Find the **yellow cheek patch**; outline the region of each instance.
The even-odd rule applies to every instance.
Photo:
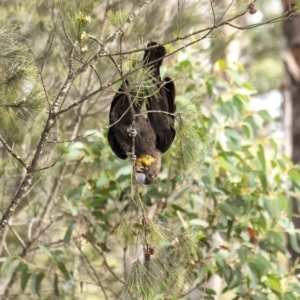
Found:
[[[156,162],[156,159],[149,155],[144,155],[142,156],[138,158],[137,157],[136,163],[136,167],[141,168],[146,165],[147,166],[151,165],[155,160]]]

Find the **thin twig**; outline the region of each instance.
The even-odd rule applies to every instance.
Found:
[[[35,181],[30,188],[24,195],[25,198],[31,191],[34,187],[42,178],[41,176],[37,181],[36,179],[36,183]]]
[[[127,246],[123,247],[123,266],[124,278],[126,281],[127,277],[127,256],[126,258],[127,254],[127,247],[125,247]]]
[[[179,37],[181,33],[181,11],[180,4],[180,0],[177,0],[177,22],[178,30],[177,37]]]
[[[98,275],[95,269],[91,264],[89,259],[88,259],[86,255],[81,248],[80,244],[79,243],[78,241],[77,244],[77,249],[78,249],[89,266],[89,268],[86,268],[89,274],[89,276],[90,276],[92,280],[98,284],[99,284],[100,280]],[[93,274],[93,276],[89,273],[89,269],[92,270]],[[95,278],[92,277],[94,276]]]
[[[3,300],[9,299],[9,295],[12,287],[17,279],[18,275],[17,271],[16,273],[15,271],[10,278],[5,288],[2,299]],[[26,243],[26,246],[19,255],[19,259],[22,259],[27,255],[28,251],[34,242],[36,240],[34,239]],[[51,223],[45,228],[46,229],[41,231],[41,235],[46,230],[53,224]],[[56,221],[59,221],[61,218],[62,220],[63,215],[61,215],[56,218]],[[3,227],[6,228],[6,227],[7,226]]]
[[[212,10],[213,18],[213,23],[215,27],[216,25],[216,19],[215,12],[213,6],[213,0],[210,0],[211,12]]]
[[[125,283],[120,277],[116,275],[116,274],[109,265],[105,257],[104,253],[100,250],[96,244],[93,243],[91,244],[98,253],[102,258],[106,267],[109,271],[117,280],[123,284]]]
[[[5,228],[2,234],[0,242],[0,257],[4,256],[2,257],[6,258],[5,257],[2,252],[3,252],[3,248],[4,250],[6,246],[6,239],[8,232],[9,228],[8,226],[6,227]]]
[[[100,40],[93,36],[89,34],[87,34],[87,38],[88,37],[93,40],[97,42],[100,45],[101,49],[104,53],[108,53],[108,56],[115,66],[119,73],[121,72],[121,70],[119,66],[115,60],[113,56],[112,57],[106,49],[105,51],[104,45],[105,44],[100,41]]]
[[[107,53],[102,49],[97,55],[97,60],[101,57],[119,55],[131,54],[135,53],[156,48],[162,45],[173,43],[180,40],[184,40],[192,36],[202,33],[207,32],[199,38],[180,47],[161,58],[154,61],[152,63],[175,54],[183,49],[192,45],[208,37],[211,32],[215,29],[225,25],[234,26],[230,22],[246,14],[249,10],[245,10],[244,12],[240,13],[235,16],[228,19],[223,22],[207,28],[200,30],[194,32],[181,37],[179,37],[161,44],[143,48],[136,49],[129,51],[111,53]],[[62,114],[71,109],[95,95],[111,86],[120,81],[124,81],[128,76],[136,72],[140,69],[146,66],[141,66],[125,74],[120,78],[112,82],[107,84],[87,95],[78,101],[74,102],[64,109],[62,109],[56,114]],[[245,30],[273,22],[277,22],[287,15],[284,15],[270,20],[265,22],[257,23],[260,25],[247,25],[243,27],[235,27],[240,30]],[[75,75],[77,75],[83,72],[87,68],[87,64],[92,64],[94,58],[92,58],[78,70]]]
[[[185,293],[180,295],[179,298],[180,299],[185,297],[198,288],[203,284],[203,281],[201,281],[201,282],[197,284],[191,289]],[[208,281],[207,280],[207,277],[206,277],[204,282]]]
[[[116,121],[110,125],[105,126],[91,133],[83,135],[79,135],[77,136],[73,139],[64,140],[60,141],[49,141],[46,143],[57,144],[66,143],[70,143],[75,141],[87,138],[92,136],[100,132],[102,132],[110,128],[119,122],[125,114],[127,111],[128,113],[129,107],[124,114]],[[170,113],[165,111],[155,110],[147,110],[149,111],[138,113],[140,114],[135,114],[136,117],[142,115],[150,113],[160,113],[171,116],[175,117],[179,114],[177,113]],[[40,170],[47,169],[45,168],[41,168],[43,169],[38,169]],[[46,167],[49,168],[49,167],[50,166]]]
[[[223,18],[230,8],[235,0],[232,0],[231,2],[220,17],[218,21],[217,22],[218,25],[219,23]]]
[[[20,156],[16,154],[13,150],[4,139],[0,134],[0,140],[4,147],[10,154],[13,157],[26,169],[28,168],[27,164],[25,162]]]
[[[64,177],[69,165],[67,162],[66,164],[64,164],[60,171],[58,176],[54,181],[51,192],[47,200],[40,218],[36,227],[37,231],[33,234],[34,238],[36,238],[40,235],[42,228],[42,223],[49,212],[50,211],[50,207],[58,192],[61,186],[61,182],[63,177]],[[80,126],[83,120],[83,115],[81,112],[83,108],[84,110],[84,105],[81,105],[78,109],[77,117],[78,118],[74,119],[73,126],[72,125],[73,129],[72,135],[73,139],[78,134]]]
[[[43,55],[43,59],[41,64],[40,71],[42,74],[45,63],[45,62],[49,54],[53,44],[54,39],[56,35],[57,25],[57,20],[58,22],[57,14],[54,23],[54,28],[53,33],[51,36],[50,34],[46,43],[46,46],[49,45],[45,51],[45,54]]]
[[[33,51],[30,46],[29,44],[28,47],[35,61],[36,65],[38,69],[39,78],[40,78],[43,89],[48,105],[48,106],[50,110],[51,106],[49,99],[48,93],[45,86],[44,79],[42,73],[42,68],[44,64],[44,62],[42,63],[42,67],[39,67],[38,61]],[[50,48],[49,49],[50,51]]]
[[[42,171],[48,169],[49,169],[55,166],[60,160],[64,155],[66,153],[62,152],[56,159],[53,163],[47,166],[40,168],[36,169],[36,172]],[[76,140],[71,140],[64,150],[67,150],[71,145],[73,141],[74,141]]]
[[[101,88],[103,86],[101,78],[97,71],[93,65],[90,65],[90,68],[93,70],[97,77],[99,81],[100,85]]]
[[[22,245],[23,249],[27,246],[26,245],[22,239],[19,235],[9,223],[8,226],[10,230],[11,230],[21,245]]]
[[[190,33],[164,42],[160,44],[149,47],[144,47],[127,51],[122,52],[123,55],[129,55],[134,53],[143,52],[146,50],[153,49],[161,46],[162,45],[166,45],[170,44],[175,43],[181,40],[185,40],[188,38],[223,26],[228,25],[228,23],[243,16],[248,13],[248,9],[224,21],[213,26],[198,30]],[[257,27],[258,26],[262,26],[271,22],[279,22],[294,15],[294,10],[290,9],[289,11],[278,17],[263,22],[247,25],[236,29],[243,30],[248,30],[253,28],[253,26]],[[118,51],[119,52],[106,53],[98,54],[97,57],[118,56],[122,54]],[[185,48],[191,44],[187,44],[179,48],[173,52],[171,52],[167,55],[165,57],[172,55],[177,52]],[[205,38],[206,36],[202,38],[196,40],[199,41]]]

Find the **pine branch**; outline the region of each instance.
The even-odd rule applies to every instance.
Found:
[[[126,25],[124,24],[128,25],[131,24],[134,19],[139,15],[141,11],[145,9],[148,5],[152,3],[155,0],[147,0],[139,6],[133,13],[129,15],[127,19],[125,21],[122,27],[118,29],[118,30],[108,37],[106,42],[105,44],[113,42],[116,38],[122,34],[123,32],[122,28]]]
[[[131,55],[134,53],[143,52],[148,49],[153,49],[163,45],[174,43],[181,40],[185,40],[190,37],[197,35],[201,33],[205,33],[203,36],[188,43],[165,55],[164,58],[171,56],[180,51],[194,44],[195,44],[208,37],[212,31],[216,29],[227,25],[235,28],[239,30],[247,30],[273,23],[279,22],[287,18],[291,17],[289,13],[293,15],[295,11],[291,9],[290,11],[278,17],[262,22],[249,25],[241,26],[236,26],[230,22],[234,20],[243,16],[248,13],[248,9],[220,23],[214,24],[213,26],[190,33],[165,42],[159,45],[148,47],[141,47],[141,48],[128,51],[116,52],[112,52],[107,51],[102,48],[98,53],[79,69],[78,72],[81,73],[88,67],[88,64],[92,64],[97,60],[102,57],[110,57],[124,55]],[[124,81],[127,77],[144,67],[141,66],[124,74],[118,79],[101,87],[98,89],[83,97],[79,100],[71,104],[67,107],[59,111],[57,114],[62,114],[70,110],[78,105],[83,102],[89,99],[104,90],[121,81]]]
[[[249,12],[248,7],[246,10],[220,23],[217,23],[212,26],[203,29],[197,30],[185,35],[181,36],[175,38],[161,43],[161,44],[149,47],[143,47],[127,51],[109,52],[105,53],[100,51],[96,56],[103,57],[111,56],[130,55],[139,52],[144,52],[145,50],[152,49],[156,48],[162,45],[167,45],[175,43],[179,41],[186,40],[189,38],[202,33],[209,32],[216,29],[227,25],[230,26],[235,26],[231,22],[245,15]],[[280,22],[287,19],[297,15],[297,12],[292,8],[280,16],[271,19],[266,21],[252,24],[243,26],[236,26],[235,28],[242,31],[248,30],[270,24]],[[206,35],[202,37],[193,41],[192,43],[188,43],[180,47],[172,52],[168,53],[164,58],[172,55],[186,48],[191,45],[196,43],[206,38],[208,36]]]

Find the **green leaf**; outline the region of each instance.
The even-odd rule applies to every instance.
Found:
[[[195,84],[191,84],[186,88],[185,93],[188,93],[195,90]]]
[[[115,174],[115,178],[117,179],[122,175],[128,175],[130,174],[132,169],[131,165],[127,165],[119,169],[117,173]]]
[[[191,62],[188,60],[184,60],[180,62],[179,65],[178,65],[174,68],[179,72],[181,72],[184,71],[182,70],[191,66]]]
[[[64,245],[65,245],[69,244],[72,234],[72,233],[75,228],[77,224],[76,221],[72,221],[69,225],[65,235],[64,238]]]
[[[229,138],[238,142],[240,142],[241,138],[240,134],[235,130],[230,127],[226,127],[225,130],[225,135]]]
[[[41,272],[39,273],[38,273],[36,277],[35,288],[38,295],[40,295],[41,283],[45,275],[45,274]]]
[[[253,132],[252,128],[248,123],[244,123],[242,126],[242,128],[243,132],[248,139],[252,140],[253,138]]]
[[[179,200],[181,200],[184,196],[185,194],[189,192],[189,188],[187,187],[182,190],[180,191],[179,192],[174,198],[174,201]]]
[[[226,69],[227,66],[225,60],[220,59],[215,63],[215,67],[218,69],[222,69],[220,70],[225,69]]]
[[[98,179],[96,183],[96,187],[99,188],[109,183],[110,179],[106,177],[102,177]]]
[[[31,280],[31,289],[32,293],[36,294],[36,278],[37,274],[36,273],[32,273]]]
[[[32,291],[40,296],[41,283],[45,275],[45,274],[41,272],[37,274],[35,273],[33,273],[31,277]]]
[[[269,276],[268,279],[268,283],[271,289],[280,294],[281,294],[282,289],[281,288],[280,280],[279,279],[274,277],[275,276]]]
[[[252,128],[253,132],[257,132],[259,129],[259,128],[256,123],[255,120],[255,118],[251,115],[252,116],[247,116],[244,120],[245,123],[249,124]]]
[[[293,168],[291,169],[290,169],[288,173],[292,180],[296,183],[300,185],[300,175],[298,169],[294,168]]]
[[[24,292],[27,285],[28,281],[31,276],[31,272],[29,272],[28,267],[24,269],[21,276],[21,288],[22,292]]]
[[[282,300],[295,300],[299,299],[295,297],[292,292],[288,292],[284,293],[281,299]]]
[[[265,110],[262,110],[258,112],[261,117],[267,121],[272,122],[270,123],[274,123],[274,119],[270,116],[269,112]]]
[[[15,257],[13,256],[8,256],[1,265],[1,272],[3,275],[6,274],[7,270],[11,267],[9,266],[15,259]]]
[[[249,90],[253,93],[256,92],[256,91],[252,85],[248,82],[246,82],[242,84],[243,88],[245,88]]]
[[[174,204],[171,205],[172,209],[176,210],[174,211],[179,211],[183,213],[187,213],[187,211],[181,206]]]
[[[69,280],[70,277],[65,265],[60,261],[56,261],[57,265],[59,269],[62,273],[67,281],[68,280]]]
[[[59,296],[59,279],[57,274],[55,272],[53,285],[54,289],[54,293],[58,298]]]
[[[275,139],[271,139],[269,140],[271,147],[272,145],[272,147],[274,151],[275,155],[277,155],[278,151],[278,145],[276,141],[273,140]]]
[[[237,249],[237,253],[241,262],[243,263],[247,261],[247,256],[248,252],[246,248],[244,247],[240,247],[242,248]]]
[[[40,244],[38,245],[39,247],[47,256],[52,257],[52,254],[49,249],[48,249],[44,246]]]
[[[215,177],[216,179],[215,172],[215,168],[213,164],[211,164],[208,169],[208,172],[210,180],[210,183],[213,187],[215,184]]]
[[[259,160],[261,167],[261,169],[264,173],[266,170],[266,165],[265,154],[263,146],[260,144],[259,143],[258,155]]]
[[[264,172],[258,172],[258,174],[264,193],[266,193],[268,188],[267,184],[267,180],[266,175]]]
[[[211,97],[213,93],[212,85],[209,81],[205,81],[207,82],[204,84],[206,84],[206,88],[208,96]]]
[[[233,219],[235,219],[235,215],[236,217],[234,210],[232,206],[226,203],[221,203],[219,206],[220,210],[226,215],[232,218]]]
[[[300,253],[300,248],[298,243],[299,237],[297,233],[293,233],[295,234],[290,234],[290,241],[292,249],[298,253]]]
[[[254,267],[257,272],[259,277],[260,277],[269,269],[270,265],[270,261],[267,260],[263,255],[259,254],[257,254],[254,258],[249,264]]]
[[[61,250],[55,250],[53,251],[53,255],[55,259],[55,260],[60,261],[62,259],[63,255],[63,251]]]
[[[234,95],[232,99],[233,99],[234,106],[236,107],[240,115],[241,114],[242,114],[245,109],[246,109],[246,105],[245,105],[248,99],[248,98],[242,95]]]
[[[263,214],[260,214],[257,220],[256,224],[258,225],[260,229],[265,230],[266,230],[267,226],[267,223],[265,218]]]

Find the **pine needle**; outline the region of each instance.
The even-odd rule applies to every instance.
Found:
[[[124,13],[124,12],[119,10],[117,11],[112,11],[110,8],[107,13],[107,18],[112,25],[116,28],[121,28],[125,23],[128,17],[128,14]]]
[[[122,219],[119,224],[116,231],[116,235],[120,238],[122,245],[129,246],[134,246],[136,242],[136,236],[133,226],[134,228],[134,224],[129,223],[127,220],[123,219]]]
[[[172,145],[171,152],[172,160],[178,164],[178,168],[185,174],[200,170],[199,169],[200,165],[205,157],[210,154],[213,144],[212,138],[207,131],[205,122],[199,107],[198,107],[191,102],[183,107],[180,111],[176,113],[175,127],[176,131],[176,136],[174,144]]]
[[[33,59],[28,50],[28,46],[18,41],[21,39],[17,34],[17,27],[2,27],[0,30],[0,120],[2,128],[7,128],[11,133],[13,125],[21,130],[24,126],[27,128],[34,124],[46,111],[47,103],[42,88],[38,79],[38,70]]]

